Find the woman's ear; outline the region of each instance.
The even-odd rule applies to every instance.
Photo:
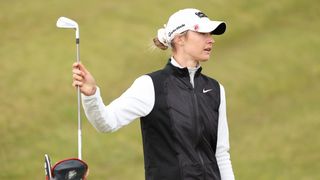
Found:
[[[184,46],[185,40],[185,36],[183,35],[179,35],[175,37],[174,42],[176,45],[180,46]]]

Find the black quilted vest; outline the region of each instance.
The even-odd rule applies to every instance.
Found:
[[[202,74],[200,67],[194,76],[194,89],[190,82],[189,72],[187,68],[181,69],[174,66],[169,62],[164,69],[148,74],[152,79],[154,85],[155,97],[155,103],[151,112],[145,117],[141,117],[141,126],[143,141],[145,168],[145,174],[146,180],[220,180],[220,174],[215,155],[217,140],[217,134],[220,99],[220,87],[217,81]]]

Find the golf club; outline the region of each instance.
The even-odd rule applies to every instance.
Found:
[[[52,178],[52,171],[51,173],[52,168],[50,159],[48,155],[46,153],[45,155],[45,165],[44,163],[45,167],[45,170],[46,180],[51,180]]]
[[[81,110],[80,112],[81,100],[80,88],[81,87],[77,86],[78,114],[77,112],[78,118],[78,158],[69,158],[62,160],[58,162],[52,167],[49,155],[45,154],[45,170],[46,180],[66,180],[64,179],[73,180],[85,180],[88,174],[88,166],[85,162],[81,160],[82,158],[82,151],[81,153],[82,148],[81,125]],[[78,24],[74,21],[65,17],[61,17],[57,20],[56,27],[61,28],[76,29],[76,61],[80,63],[79,48],[79,42],[80,44],[79,35],[79,28]]]
[[[77,23],[75,21],[65,17],[60,17],[57,21],[56,26],[59,28],[75,29],[77,31],[75,32],[76,38],[76,61],[79,62],[80,62],[80,58],[79,45],[80,41],[79,32],[79,27]],[[80,108],[81,104],[81,99],[80,88],[78,85],[77,89],[77,93],[78,107],[77,106],[78,115],[77,113],[78,119],[78,159],[82,160],[82,135],[81,130],[82,132],[81,121],[81,112]]]

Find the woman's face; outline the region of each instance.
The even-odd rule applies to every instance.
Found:
[[[191,60],[202,62],[203,61],[207,61],[210,57],[210,56],[213,46],[214,41],[211,34],[209,33],[201,33],[192,31],[188,31],[186,35],[182,37],[182,45],[180,50],[181,50],[185,57]]]

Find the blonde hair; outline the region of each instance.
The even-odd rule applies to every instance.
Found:
[[[167,46],[161,42],[158,38],[159,37],[155,37],[154,39],[153,37],[153,42],[155,46],[162,50],[167,50],[168,48],[168,46]],[[189,31],[185,31],[181,33],[175,36],[187,36],[187,32]],[[171,46],[173,50],[175,49],[175,45],[173,40],[172,39]]]

